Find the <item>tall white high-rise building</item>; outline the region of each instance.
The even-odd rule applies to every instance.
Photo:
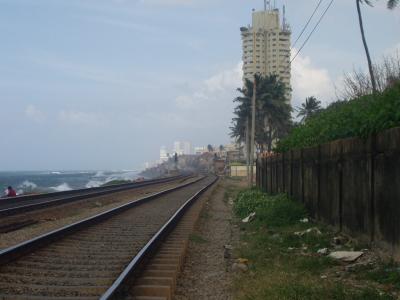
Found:
[[[161,163],[164,162],[168,161],[169,157],[169,154],[165,146],[162,146],[160,149],[160,161]]]
[[[272,9],[266,6],[264,11],[253,11],[252,16],[252,26],[241,27],[242,44],[243,52],[243,80],[248,79],[252,81],[254,78],[254,74],[258,73],[264,76],[275,74],[290,88],[291,69],[290,64],[291,30],[285,19],[285,8],[283,8],[283,21],[281,25],[279,9]]]
[[[183,142],[179,141],[175,141],[174,144],[174,152],[178,154],[179,155],[188,155],[192,154],[192,146],[190,142],[186,142],[186,141]]]
[[[204,153],[208,152],[208,151],[207,147],[203,146],[199,146],[201,147],[194,147],[194,154],[199,155],[200,155]]]

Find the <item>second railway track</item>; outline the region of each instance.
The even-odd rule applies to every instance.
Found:
[[[0,299],[6,300],[11,299],[97,299],[103,295],[113,286],[115,291],[116,280],[132,262],[154,236],[171,218],[189,199],[203,191],[214,182],[214,178],[208,177],[202,180],[177,188],[158,196],[152,201],[146,201],[131,208],[122,209],[107,216],[103,216],[100,221],[96,220],[80,226],[74,225],[76,228],[54,234],[53,238],[46,237],[38,238],[33,242],[20,245],[0,252]]]
[[[11,212],[6,215],[0,215],[0,250],[15,244],[23,240],[66,225],[72,223],[89,216],[94,215],[138,198],[190,181],[195,180],[196,176],[192,176],[183,176],[164,178],[163,180],[147,181],[145,185],[134,186],[128,189],[120,190],[119,189],[99,195],[92,194],[88,197],[82,197],[78,200],[74,195],[71,200],[68,196],[61,200],[57,197],[54,203],[46,204],[48,203],[29,204],[32,209],[27,209],[25,201],[21,204],[24,208],[22,212],[17,209],[11,208]],[[21,205],[18,198],[8,199],[15,201],[15,206]],[[20,230],[17,234],[13,234],[15,230]],[[0,203],[5,200],[1,198]]]
[[[133,183],[114,185],[92,188],[82,189],[69,191],[35,195],[21,196],[10,198],[4,198],[0,199],[0,216],[10,216],[45,208],[47,208],[77,201],[124,191],[142,188],[157,184],[167,183],[176,180],[191,177],[188,175],[181,175],[172,177],[162,178]]]

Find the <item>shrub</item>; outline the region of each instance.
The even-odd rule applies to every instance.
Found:
[[[265,194],[255,188],[250,190],[246,190],[240,193],[234,203],[234,212],[240,217],[248,216],[251,212],[256,212],[256,220],[268,226],[284,226],[294,224],[307,215],[305,208],[302,204],[294,201],[284,194],[281,194],[273,196]]]
[[[267,225],[272,226],[282,226],[291,225],[297,223],[301,219],[307,216],[307,212],[302,204],[294,201],[283,194],[272,197],[270,197],[271,199],[268,203],[268,205],[263,205],[259,207],[256,211],[259,220],[260,220]]]
[[[306,123],[294,128],[292,132],[284,139],[278,142],[276,149],[277,152],[282,152],[298,148],[310,147],[322,144],[338,139],[353,137],[358,137],[365,138],[372,134],[376,133],[389,128],[400,126],[400,83],[396,83],[390,88],[375,96],[369,95],[358,98],[348,101],[341,101],[333,103],[316,115],[308,119]]]
[[[249,214],[253,212],[264,203],[268,201],[266,195],[259,190],[257,189],[248,189],[250,190],[245,190],[240,192],[234,202],[234,211],[236,215],[242,218],[248,216]]]

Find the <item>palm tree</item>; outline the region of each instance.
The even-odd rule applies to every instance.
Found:
[[[399,0],[388,0],[387,5],[387,6],[389,9],[393,9],[399,4]]]
[[[243,88],[238,88],[237,91],[242,95],[232,100],[238,103],[237,107],[234,110],[234,114],[237,116],[232,119],[233,126],[230,127],[231,131],[231,137],[236,139],[240,143],[246,142],[246,128],[249,127],[249,122],[251,115],[251,102],[253,91],[253,82],[246,79],[245,83]]]
[[[290,127],[290,116],[291,108],[286,99],[287,92],[288,90],[284,83],[279,80],[277,76],[273,75],[264,77],[258,74],[255,76],[256,84],[257,101],[256,104],[256,120],[255,143],[261,151],[266,147],[271,151],[273,141],[280,138],[287,133]],[[253,94],[253,81],[246,80],[243,88],[238,90],[242,95],[233,100],[239,103],[233,112],[236,116],[233,120],[233,125],[231,128],[231,137],[235,138],[239,142],[244,142],[246,139],[246,126],[249,126],[249,121],[251,118],[251,101]]]
[[[302,117],[301,120],[302,123],[306,121],[309,118],[317,113],[321,110],[321,101],[318,100],[313,96],[306,98],[305,102],[301,104],[301,106],[297,108],[298,112],[297,117]]]
[[[364,29],[362,16],[361,12],[360,3],[366,3],[367,5],[372,6],[370,0],[356,0],[357,11],[362,39],[367,58],[368,65],[370,76],[373,91],[374,95],[377,91],[375,77],[374,75],[372,63],[368,47],[366,40]]]
[[[372,6],[371,0],[356,0],[357,11],[362,39],[367,58],[368,65],[370,76],[373,91],[374,95],[377,91],[377,89],[376,82],[374,74],[373,67],[366,39],[364,29],[362,16],[361,12],[360,3],[364,3],[370,6]],[[387,6],[389,9],[393,9],[398,5],[399,1],[400,0],[388,0],[387,2]]]
[[[210,144],[207,146],[208,152],[213,152],[214,150],[211,144]]]
[[[266,146],[268,151],[272,151],[272,146],[275,141],[286,135],[291,127],[291,113],[292,109],[286,97],[288,89],[282,81],[280,81],[276,75],[272,75],[264,77],[260,77],[257,84],[258,102],[258,129],[256,132],[256,140],[260,150],[264,150],[264,146]]]

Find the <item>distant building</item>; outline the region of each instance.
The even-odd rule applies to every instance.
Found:
[[[193,154],[192,145],[190,142],[183,142],[183,144],[184,154],[189,155]]]
[[[225,150],[228,151],[234,151],[238,150],[238,145],[236,144],[228,144],[224,146]]]
[[[168,161],[169,157],[169,154],[165,146],[162,146],[160,149],[160,163]]]
[[[264,76],[275,74],[290,88],[291,69],[290,65],[291,47],[291,30],[285,19],[285,8],[283,8],[283,21],[281,26],[279,9],[272,9],[266,5],[263,11],[253,11],[252,16],[252,26],[241,27],[243,57],[243,79],[254,80],[254,74],[258,73]],[[289,101],[291,96],[289,95]]]
[[[225,145],[226,156],[228,161],[231,162],[238,162],[244,160],[245,156],[244,155],[243,148],[236,144],[227,144],[229,145]]]
[[[207,147],[201,146],[203,147],[195,147],[194,150],[194,154],[199,155],[200,155],[204,153],[208,152],[208,151]]]
[[[148,169],[156,166],[158,164],[154,162],[145,162],[144,165],[144,169]]]
[[[193,154],[192,147],[191,143],[186,141],[175,141],[174,144],[174,153],[176,153],[179,155],[189,155]]]

